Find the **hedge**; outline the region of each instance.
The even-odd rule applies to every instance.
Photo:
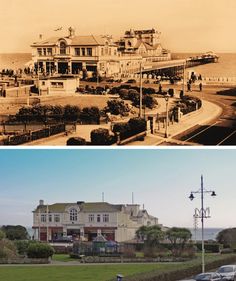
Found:
[[[48,258],[52,256],[54,252],[54,250],[49,244],[45,244],[36,242],[37,243],[34,243],[30,244],[27,250],[27,256],[30,258]]]
[[[100,128],[91,131],[91,145],[111,145],[111,144],[115,143],[116,140],[115,137],[110,135],[108,129]]]
[[[125,277],[125,281],[174,281],[186,278],[186,277],[198,274],[201,270],[201,261],[199,261],[194,264],[187,266],[189,267],[176,269],[166,271],[166,272],[158,270],[154,270],[149,272],[137,274],[130,276]],[[209,271],[225,264],[228,264],[235,263],[236,259],[236,255],[229,255],[231,256],[221,258],[217,260],[209,262],[206,262],[205,268],[207,270],[205,271]],[[114,281],[114,279],[109,280]]]

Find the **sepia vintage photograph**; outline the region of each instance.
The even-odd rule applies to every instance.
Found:
[[[0,279],[6,281],[41,281],[54,280],[109,281],[122,280],[127,281],[172,280],[234,280],[236,259],[235,250],[236,233],[234,215],[236,211],[234,177],[236,150],[228,149],[178,149],[174,150],[158,149],[119,149],[62,150],[40,149],[21,150],[23,149],[0,150],[2,176],[1,180],[0,215]],[[211,274],[216,277],[210,279]]]
[[[199,1],[187,0],[151,0],[146,3],[140,0],[93,0],[89,1],[69,0],[42,0],[38,2],[34,0],[13,0],[5,1],[1,0],[0,21],[1,26],[0,67],[0,145],[43,146],[94,146],[98,145],[113,146],[201,146],[209,145],[223,146],[236,144],[235,118],[236,52],[236,41],[234,37],[234,31],[236,24],[235,12],[236,4],[234,0]]]

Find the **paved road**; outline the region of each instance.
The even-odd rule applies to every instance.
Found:
[[[223,110],[221,116],[207,124],[201,126],[199,125],[194,128],[175,137],[177,140],[186,141],[198,144],[207,145],[236,145],[236,117],[235,96],[225,95],[216,94],[214,88],[209,87],[203,92],[205,93],[193,92],[192,94],[201,98],[201,97],[218,105],[222,107]]]

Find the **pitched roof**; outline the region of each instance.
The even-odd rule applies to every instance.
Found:
[[[85,203],[81,205],[81,208],[83,212],[114,212],[121,211],[123,205],[119,204],[120,205],[115,205],[104,202],[97,202],[93,203]]]
[[[48,211],[54,213],[63,213],[67,207],[70,207],[78,205],[82,212],[117,212],[122,210],[123,205],[119,204],[120,205],[115,205],[104,202],[100,202],[84,203],[77,204],[76,202],[72,203],[57,203],[50,205],[48,205]],[[34,212],[39,212],[43,213],[47,212],[47,205],[39,205]]]
[[[57,43],[59,39],[65,39],[65,40],[70,42],[69,46],[70,45],[80,45],[85,46],[89,45],[92,46],[105,45],[107,41],[107,39],[103,36],[90,35],[86,35],[84,36],[65,37],[52,37],[38,42],[34,42],[32,45],[32,46],[37,45],[52,45]],[[109,45],[114,45],[113,43],[109,43]]]

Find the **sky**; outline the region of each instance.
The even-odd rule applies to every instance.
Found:
[[[236,37],[234,36],[236,23],[235,11],[236,9],[236,0],[164,0],[151,0],[147,1],[139,0],[92,0],[88,1],[76,0],[42,0],[38,1],[34,0],[26,0],[22,1],[18,0],[0,0],[0,34],[1,40],[0,53],[9,52],[30,52],[30,45],[38,39],[41,33],[44,39],[53,36],[63,36],[68,34],[68,28],[71,26],[75,27],[77,35],[96,34],[94,35],[109,34],[120,37],[127,30],[131,28],[138,29],[144,29],[155,28],[162,33],[162,43],[164,47],[169,49],[174,52],[204,52],[208,51],[223,52],[236,52]],[[59,27],[63,27],[63,31],[54,32]]]
[[[204,196],[204,202],[205,208],[210,207],[211,217],[205,220],[205,227],[235,227],[235,218],[236,208],[235,169],[236,149],[230,149],[89,149],[58,149],[54,150],[46,149],[14,149],[8,150],[0,149],[0,169],[1,173],[0,196],[0,225],[19,224],[26,226],[32,226],[32,211],[37,207],[39,200],[43,199],[45,204],[82,201],[89,202],[101,202],[103,192],[105,202],[116,204],[131,204],[133,194],[134,202],[147,210],[149,214],[158,217],[159,223],[170,227],[174,226],[193,227],[193,216],[195,208],[200,208],[200,194],[195,194],[196,198],[191,202],[188,197],[191,191],[199,191],[201,175],[203,175],[205,190],[215,190],[217,196],[212,198],[208,192]],[[198,224],[200,228],[200,220]]]

